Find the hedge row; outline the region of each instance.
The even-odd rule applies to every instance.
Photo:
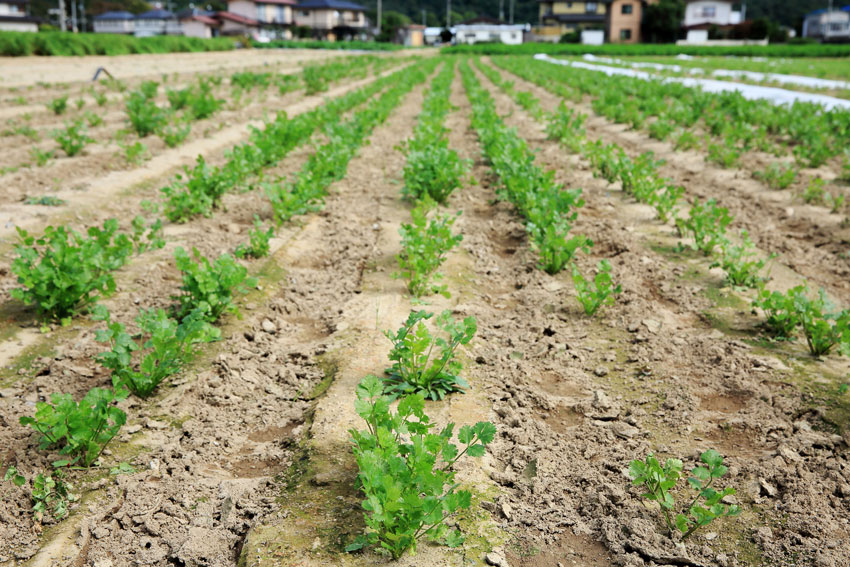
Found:
[[[235,46],[235,40],[231,38],[222,38],[206,39],[178,36],[159,36],[142,38],[113,34],[46,32],[33,33],[0,31],[0,55],[7,56],[48,55],[70,56],[77,55],[115,55],[147,53],[191,52],[232,50]]]
[[[253,42],[253,47],[258,48],[328,49],[343,50],[389,51],[404,49],[402,45],[387,43],[371,42],[354,40],[350,41],[343,41],[295,40],[280,40],[266,43]]]
[[[718,47],[696,46],[678,46],[674,44],[606,44],[597,46],[573,44],[529,43],[518,45],[489,44],[445,46],[442,51],[447,54],[506,55],[521,55],[541,53],[552,55],[579,55],[588,53],[599,55],[622,56],[674,56],[680,54],[696,56],[726,56],[793,57],[850,57],[850,44],[811,44],[801,45],[779,44],[763,46],[758,45]]]

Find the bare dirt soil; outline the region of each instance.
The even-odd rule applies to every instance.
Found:
[[[222,329],[224,340],[205,349],[199,359],[151,400],[121,402],[130,419],[106,457],[107,465],[130,462],[133,474],[70,473],[82,499],[69,519],[43,528],[32,521],[25,493],[0,485],[0,566],[30,559],[29,565],[158,566],[376,565],[387,561],[372,552],[351,557],[339,551],[362,527],[360,496],[352,485],[354,470],[344,431],[352,424],[353,386],[363,374],[382,371],[389,345],[380,331],[397,327],[410,308],[451,309],[456,316],[476,316],[479,332],[462,357],[471,392],[428,407],[440,421],[494,420],[499,433],[487,458],[463,466],[460,477],[474,488],[481,507],[458,521],[470,537],[457,552],[425,545],[402,566],[480,565],[486,552],[493,564],[517,567],[690,565],[723,567],[753,565],[844,567],[850,554],[849,403],[836,392],[850,369],[845,359],[812,360],[800,344],[778,345],[762,341],[746,294],[729,288],[704,257],[674,252],[674,230],[653,220],[653,210],[629,201],[619,188],[594,178],[588,164],[545,138],[542,127],[479,74],[506,120],[538,153],[536,159],[568,187],[583,187],[586,201],[573,231],[589,235],[596,245],[576,260],[584,273],[606,257],[624,291],[615,304],[589,320],[579,309],[568,272],[551,277],[538,269],[523,225],[509,204],[495,200],[497,186],[470,124],[470,106],[458,78],[453,84],[450,144],[473,163],[469,184],[452,194],[446,211],[463,211],[456,226],[465,239],[443,268],[452,299],[429,298],[426,306],[411,304],[401,281],[393,279],[399,227],[410,206],[401,200],[401,142],[411,133],[425,87],[415,89],[350,164],[347,179],[333,185],[323,210],[286,224],[276,236],[272,258],[249,263],[262,287],[240,300],[242,319],[230,318]],[[55,455],[38,450],[34,436],[17,422],[55,390],[76,394],[109,383],[108,374],[92,359],[104,348],[93,340],[97,325],[82,320],[42,338],[32,315],[9,302],[3,306],[25,327],[0,343],[9,350],[0,391],[0,457],[29,473],[49,466]],[[757,186],[742,192],[734,177],[719,185],[720,173],[683,162],[671,152],[664,173],[684,183],[690,195],[717,196],[765,250],[783,247],[775,284],[790,285],[807,277],[847,303],[846,272],[830,242],[818,247],[813,215],[795,230],[779,208],[761,204]],[[629,461],[652,452],[684,459],[689,468],[708,447],[725,454],[743,515],[710,525],[682,546],[668,536],[656,509],[644,505],[626,475]],[[166,227],[168,246],[130,264],[119,273],[119,292],[107,303],[117,319],[128,322],[139,307],[167,307],[180,282],[171,258],[177,244],[213,256],[243,243],[255,212],[268,222],[270,211],[262,193],[255,191],[230,195],[214,217]],[[137,188],[99,210],[74,204],[81,224],[114,215],[128,221],[157,187]],[[630,154],[647,149],[649,142],[594,118],[588,122],[588,138],[619,142]],[[274,172],[296,171],[314,149],[306,145],[288,156]],[[513,77],[552,111],[559,101]],[[4,265],[0,282],[7,291],[15,280]]]

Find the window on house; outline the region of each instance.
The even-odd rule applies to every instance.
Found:
[[[620,40],[630,40],[632,36],[632,32],[631,29],[621,29],[620,32]]]
[[[596,13],[597,11],[597,2],[586,2],[585,5],[585,9],[586,13]]]
[[[625,15],[628,15],[633,13],[633,6],[630,4],[623,4],[621,8],[621,13]]]
[[[284,6],[278,6],[277,9],[277,20],[280,22],[285,22],[285,13]]]
[[[302,16],[307,17],[309,16],[309,11],[305,10],[302,11]]]
[[[702,9],[702,17],[705,18],[714,18],[716,15],[716,7],[714,6],[704,6]]]

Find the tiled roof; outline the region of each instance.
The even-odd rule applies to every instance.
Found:
[[[135,17],[135,15],[127,11],[109,11],[102,14],[95,16],[94,20],[98,21],[119,20],[133,20]]]
[[[251,26],[257,26],[260,24],[257,20],[245,17],[241,15],[229,12],[218,12],[217,15],[218,18],[235,22],[240,23]]]
[[[137,16],[136,15],[136,19],[145,20],[161,20],[172,19],[176,16],[171,12],[167,10],[161,9],[156,9],[141,14]]]
[[[297,4],[297,9],[321,9],[338,10],[361,11],[366,11],[365,7],[355,3],[344,0],[303,0]]]

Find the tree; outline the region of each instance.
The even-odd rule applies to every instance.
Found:
[[[656,4],[651,4],[646,6],[643,23],[643,33],[644,41],[654,43],[673,43],[678,38],[685,12],[685,2],[681,0],[661,0]]]
[[[391,42],[396,40],[399,29],[410,24],[412,20],[405,15],[395,11],[387,11],[382,14],[381,27],[381,33],[376,37],[376,41],[383,42]]]

